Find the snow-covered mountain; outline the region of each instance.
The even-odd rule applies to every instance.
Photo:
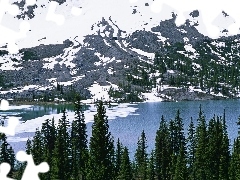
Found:
[[[6,48],[2,47],[0,53],[1,73],[3,77],[1,96],[5,98],[28,98],[33,99],[37,97],[43,98],[47,96],[53,99],[73,91],[80,92],[84,97],[89,98],[93,101],[101,98],[105,100],[137,100],[142,99],[155,100],[212,99],[216,97],[238,97],[238,88],[232,87],[230,94],[222,94],[223,87],[209,86],[207,82],[211,80],[213,75],[206,75],[201,73],[205,66],[209,67],[221,63],[227,67],[226,63],[233,64],[233,56],[237,56],[238,47],[239,35],[229,35],[223,24],[220,28],[221,37],[213,40],[205,34],[199,11],[195,10],[188,13],[189,17],[183,25],[177,26],[175,22],[177,17],[170,7],[165,5],[160,14],[152,12],[150,8],[152,1],[140,0],[136,3],[125,0],[121,1],[113,0],[98,1],[94,0],[88,1],[58,0],[59,5],[54,13],[64,15],[65,20],[62,26],[50,21],[46,21],[50,1],[37,1],[36,5],[26,7],[23,1],[15,1],[22,11],[10,22],[7,17],[2,19],[2,24],[18,24],[19,20],[28,20],[31,25],[31,31],[27,34],[27,38],[19,40],[17,43],[21,49],[18,54],[9,54]],[[226,25],[232,21],[224,11],[216,18],[215,25],[219,24],[220,19],[224,20]],[[81,9],[79,16],[74,16],[70,13],[73,6]],[[225,81],[226,79],[217,81],[213,84],[225,83],[226,88],[233,85]],[[214,64],[201,64],[199,60],[204,57]],[[198,77],[205,77],[205,81],[197,82]],[[180,84],[176,82],[178,77],[184,77]],[[163,57],[164,68],[158,59]],[[54,93],[61,90],[65,93]],[[192,75],[190,71],[196,71]]]

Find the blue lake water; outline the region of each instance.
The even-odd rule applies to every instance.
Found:
[[[128,147],[132,156],[135,151],[137,147],[137,142],[140,135],[143,130],[145,131],[148,145],[148,153],[154,148],[155,138],[156,132],[159,127],[160,119],[163,114],[165,118],[168,121],[175,118],[176,113],[179,108],[181,115],[182,119],[183,117],[184,127],[186,131],[190,123],[191,117],[192,117],[196,125],[199,111],[199,106],[201,105],[205,115],[207,121],[211,119],[214,115],[223,116],[224,108],[226,112],[226,121],[228,128],[228,133],[232,143],[234,138],[237,136],[237,127],[236,123],[238,118],[240,114],[240,100],[219,100],[215,101],[197,101],[175,102],[167,102],[145,103],[140,103],[137,107],[139,108],[135,111],[140,115],[138,116],[134,115],[130,115],[125,118],[117,118],[114,120],[109,122],[110,126],[110,130],[115,138],[115,139],[119,138],[123,144]]]
[[[167,121],[174,118],[178,109],[180,110],[181,116],[183,119],[185,131],[187,129],[190,122],[191,117],[192,117],[196,125],[198,116],[199,109],[200,103],[203,109],[207,121],[215,115],[222,116],[225,108],[226,114],[226,120],[228,128],[228,132],[232,143],[234,138],[237,136],[237,128],[236,123],[238,118],[240,114],[240,100],[217,100],[215,101],[196,101],[174,102],[157,102],[141,103],[128,106],[136,108],[134,112],[129,113],[128,117],[116,117],[112,120],[109,121],[110,131],[114,137],[115,141],[119,138],[123,145],[128,146],[132,159],[136,148],[138,139],[142,131],[144,130],[146,134],[148,147],[148,152],[154,148],[155,138],[156,132],[159,127],[160,118],[163,114]],[[14,109],[4,112],[0,111],[0,115],[12,114],[22,118],[23,121],[30,120],[39,117],[50,114],[60,114],[64,106],[62,105],[48,105],[44,106],[33,106],[23,109]],[[87,123],[88,137],[92,136],[91,135],[91,130],[92,122]],[[69,113],[73,111],[73,106],[66,105],[66,108]],[[119,111],[113,111],[117,115],[128,108],[123,109]],[[25,148],[24,147],[25,142],[20,142],[21,148]],[[12,146],[16,147],[16,143]]]

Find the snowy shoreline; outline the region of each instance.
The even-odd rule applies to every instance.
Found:
[[[28,138],[32,138],[32,133],[33,135],[37,128],[41,129],[42,123],[44,123],[46,119],[50,119],[54,118],[56,126],[58,124],[58,120],[62,117],[62,113],[57,114],[53,113],[54,114],[46,115],[29,120],[25,122],[20,123],[16,128],[15,132],[15,136],[8,136],[8,141],[12,143],[15,143],[23,141],[27,141]],[[129,115],[136,115],[135,111],[139,108],[133,107],[139,104],[135,103],[137,104],[124,103],[120,103],[122,104],[115,104],[111,107],[105,106],[106,108],[106,112],[108,119],[109,120],[113,120],[117,118],[118,117],[126,117]],[[86,124],[89,123],[93,122],[97,109],[95,104],[86,104],[90,106],[88,109],[84,111],[85,119]],[[74,112],[68,111],[67,113],[67,117],[71,123],[74,118]],[[27,105],[23,105],[23,106],[9,106],[11,110],[16,108],[19,109],[23,108],[21,109],[32,107],[31,105],[25,106]],[[27,137],[26,138],[26,134],[28,134],[31,136]],[[24,134],[24,137],[21,136]]]

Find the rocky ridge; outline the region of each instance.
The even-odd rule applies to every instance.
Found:
[[[20,67],[20,70],[0,70],[5,79],[7,86],[4,90],[11,90],[6,93],[1,94],[1,98],[15,98],[19,97],[28,99],[32,99],[34,92],[39,95],[50,94],[56,90],[56,83],[63,84],[63,91],[66,92],[73,89],[82,94],[83,97],[88,98],[92,96],[88,88],[95,83],[105,86],[113,84],[119,86],[124,95],[133,92],[137,92],[139,97],[145,99],[140,93],[153,91],[142,86],[131,84],[130,90],[123,87],[123,84],[127,85],[131,82],[125,78],[134,71],[134,68],[139,67],[147,69],[149,65],[153,65],[154,61],[155,53],[166,54],[170,52],[166,49],[172,47],[178,50],[177,44],[190,45],[193,49],[203,42],[211,39],[199,33],[195,27],[197,24],[191,25],[188,20],[184,25],[177,27],[175,24],[175,17],[174,13],[172,19],[160,22],[158,26],[154,27],[149,31],[139,30],[129,34],[122,30],[112,21],[111,17],[107,19],[102,18],[102,20],[94,24],[91,28],[96,33],[85,36],[82,44],[76,41],[66,40],[62,44],[42,45],[36,47],[21,49],[19,55],[19,60],[10,57],[9,61],[17,62],[19,64],[11,65],[15,68]],[[173,91],[170,87],[156,91],[155,95],[167,101],[192,100],[227,98],[223,96],[221,97],[214,94],[208,94],[204,91],[202,92],[185,90],[176,87]],[[154,77],[158,79],[158,85],[169,85],[167,79],[163,80],[160,76],[167,75],[155,71]],[[221,37],[216,41],[232,41],[240,38],[237,36],[231,36],[227,37]],[[23,86],[34,85],[40,87],[46,87],[41,89],[34,87],[20,93]],[[1,51],[1,58],[8,56],[7,52]],[[198,16],[197,11],[193,11],[191,16]],[[10,92],[14,88],[18,88],[20,92],[14,91]],[[184,49],[184,54],[189,54],[188,50]],[[170,76],[174,76],[173,72]]]

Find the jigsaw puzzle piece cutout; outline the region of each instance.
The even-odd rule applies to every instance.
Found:
[[[19,49],[15,42],[19,39],[24,38],[26,37],[26,33],[30,30],[30,25],[29,23],[25,21],[21,22],[19,29],[19,32],[16,32],[2,25],[1,24],[2,19],[5,13],[7,12],[12,15],[15,16],[18,14],[19,10],[20,9],[16,6],[18,5],[13,5],[9,3],[9,0],[2,0],[1,2],[0,0],[0,44],[7,43],[8,45],[8,49],[9,53],[13,54],[17,53]]]
[[[129,0],[130,3],[135,3],[139,0]]]
[[[233,0],[225,1],[217,1],[219,2],[208,1],[208,5],[207,5],[201,1],[183,0],[180,1],[176,0],[156,0],[152,3],[151,10],[156,13],[157,13],[161,12],[162,4],[166,4],[178,10],[179,14],[178,12],[176,20],[176,25],[178,26],[184,23],[186,19],[186,16],[184,16],[184,12],[188,11],[199,10],[200,14],[205,26],[207,27],[207,31],[210,37],[215,38],[220,34],[221,28],[222,27],[217,26],[214,23],[215,20],[223,11],[227,13],[230,17],[234,19],[234,22],[233,22],[227,27],[230,34],[234,35],[239,33],[240,24],[240,20],[238,20],[239,15],[240,15],[238,7],[240,6],[240,2],[238,1]]]
[[[76,16],[80,16],[82,12],[82,9],[74,6],[73,8],[72,6],[71,13],[72,15]]]
[[[239,15],[240,15],[239,10],[240,2],[232,0],[228,0],[230,1],[224,1],[220,3],[223,3],[223,11],[227,13],[230,17],[234,19],[234,24],[233,22],[230,26],[229,24],[228,30],[230,34],[234,35],[239,33],[240,24]]]
[[[48,12],[46,16],[46,20],[48,21],[52,21],[56,23],[58,25],[63,25],[65,21],[65,19],[64,15],[59,14],[55,13],[57,6],[59,5],[58,2],[54,1],[51,1],[49,7]],[[82,9],[78,7],[73,6],[71,9],[71,14],[75,16],[77,16],[81,15],[82,11]]]
[[[65,17],[63,15],[57,14],[55,13],[58,3],[54,1],[51,1],[49,7],[48,12],[46,16],[46,20],[48,21],[52,21],[56,23],[58,25],[63,25],[64,21],[65,21]]]
[[[19,124],[19,120],[18,119],[14,117],[10,117],[8,120],[8,126],[4,127],[0,126],[0,132],[8,135],[14,136],[15,134],[15,130],[18,124]]]
[[[9,126],[5,127],[0,126],[0,132],[5,134],[13,136],[15,135],[15,131],[16,127],[19,123],[19,120],[18,119],[14,117],[10,117],[8,120],[8,125]],[[0,108],[2,110],[4,110],[4,111],[9,109],[9,103],[8,101],[3,99],[2,101],[1,99],[1,103]]]
[[[25,1],[27,5],[28,6],[32,6],[36,4],[36,0],[27,0]]]
[[[219,28],[212,24],[215,18],[222,10],[221,11],[218,4],[218,8],[216,8],[214,9],[214,13],[212,13],[212,9],[211,11],[212,6],[206,6],[205,3],[200,2],[202,1],[182,0],[180,1],[176,0],[157,0],[152,3],[151,8],[152,12],[156,13],[160,13],[162,10],[163,3],[164,4],[173,8],[176,13],[177,11],[177,16],[175,22],[177,26],[179,26],[185,23],[186,19],[187,19],[184,14],[186,11],[190,11],[199,10],[201,17],[206,25],[207,29],[206,29],[210,37],[215,38],[219,35],[220,31]],[[215,13],[218,12],[217,14]]]
[[[0,106],[0,110],[1,110],[5,111],[9,109],[9,102],[7,100],[3,99],[2,98]]]
[[[22,162],[27,162],[27,165],[25,169],[21,180],[29,180],[29,177],[32,180],[40,180],[39,176],[37,175],[40,173],[45,173],[49,171],[49,167],[48,163],[44,162],[36,166],[34,163],[32,155],[25,154],[27,153],[23,151],[19,151],[16,155],[16,159]]]
[[[0,166],[0,180],[14,180],[14,179],[7,177],[8,173],[10,172],[11,166],[7,163],[1,163]]]

